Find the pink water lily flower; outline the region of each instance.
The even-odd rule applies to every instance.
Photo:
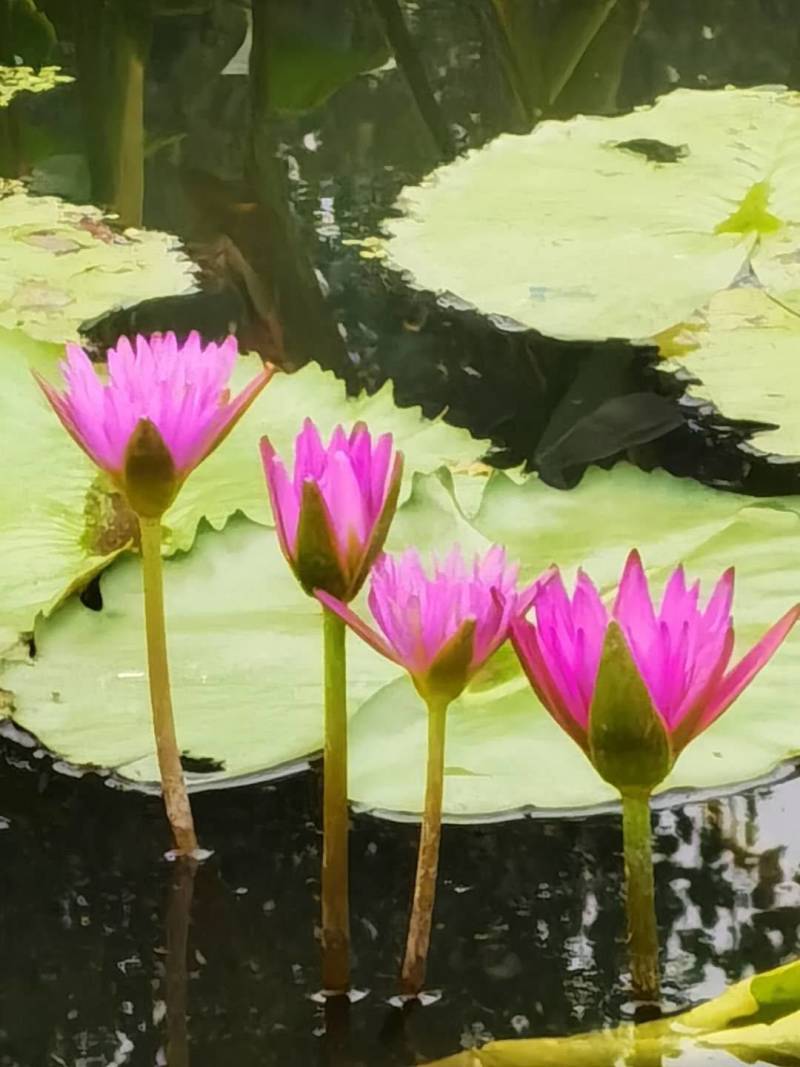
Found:
[[[296,440],[294,470],[290,476],[267,437],[261,440],[262,460],[279,541],[284,554],[305,590],[311,595],[316,587],[347,601],[357,594],[382,547],[397,505],[403,466],[402,454],[394,450],[392,435],[386,433],[374,441],[366,425],[358,422],[349,434],[337,425],[326,447],[314,423],[307,418]]]
[[[107,353],[108,377],[104,382],[84,351],[75,344],[67,345],[67,357],[61,367],[67,389],[61,393],[37,374],[38,382],[67,431],[92,460],[108,472],[126,493],[133,508],[143,514],[160,514],[167,508],[188,475],[221,443],[269,380],[275,368],[267,366],[232,400],[227,387],[238,355],[237,339],[229,337],[221,344],[203,344],[198,333],[193,331],[181,345],[173,333],[138,336],[132,342],[122,336]]]
[[[381,654],[405,668],[424,699],[454,700],[486,661],[508,637],[511,620],[525,612],[533,601],[538,583],[517,591],[518,564],[508,564],[504,549],[496,546],[467,563],[456,545],[443,561],[435,560],[429,577],[415,549],[409,549],[396,558],[385,554],[376,563],[372,574],[368,603],[378,629],[371,627],[339,600],[318,589],[315,594],[324,605],[337,613],[353,630]]]
[[[687,587],[683,568],[679,566],[668,580],[660,606],[655,608],[638,552],[630,552],[613,606],[609,612],[589,577],[580,571],[571,599],[557,570],[543,582],[533,601],[535,623],[519,617],[512,622],[512,641],[536,695],[559,725],[588,753],[590,748],[590,712],[607,629],[612,618],[619,624],[636,667],[669,737],[672,761],[690,741],[712,724],[730,705],[772,657],[800,615],[800,604],[790,609],[735,666],[730,666],[735,636],[731,611],[734,585],[733,568],[723,573],[704,608],[699,603],[699,581]]]

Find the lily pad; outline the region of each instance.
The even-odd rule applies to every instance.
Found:
[[[61,68],[57,66],[48,66],[35,69],[29,66],[0,66],[0,108],[6,107],[17,94],[25,92],[38,93],[51,90],[58,85],[75,81],[72,77],[61,72]]]
[[[501,474],[492,476],[475,517],[467,520],[457,501],[463,484],[470,500],[475,480],[467,475],[417,476],[392,532],[390,547],[439,551],[455,538],[471,551],[503,539],[531,577],[556,558],[570,571],[580,562],[610,591],[633,539],[637,542],[657,584],[681,558],[708,585],[726,564],[736,563],[739,575],[735,614],[740,647],[751,644],[800,592],[796,546],[800,530],[800,500],[760,501],[726,494],[663,474],[647,474],[622,464],[610,472],[592,471],[577,490],[564,494],[532,478],[520,486]],[[223,535],[200,531],[194,551],[166,563],[177,706],[199,710],[184,713],[184,743],[193,756],[224,762],[217,779],[264,772],[314,751],[319,743],[319,680],[309,680],[317,652],[305,645],[305,627],[315,610],[296,588],[278,552],[272,529],[237,519]],[[146,708],[142,648],[138,565],[134,559],[116,561],[102,581],[103,609],[95,614],[75,599],[35,628],[36,657],[27,663],[7,663],[1,685],[14,694],[14,719],[69,762],[101,765],[140,782],[155,776],[145,741]],[[615,796],[537,702],[506,645],[449,711],[444,808],[449,816],[470,819],[525,811],[568,812],[606,803]],[[423,792],[426,714],[410,682],[368,649],[357,648],[351,695],[351,796],[362,808],[404,816],[420,812]],[[796,701],[800,645],[795,634],[732,709],[685,751],[664,788],[721,790],[762,775],[800,751]],[[91,656],[91,669],[76,671],[75,662]],[[255,710],[269,702],[269,726]]]
[[[498,314],[553,337],[569,339],[650,338],[687,319],[718,291],[729,287],[743,270],[751,270],[762,285],[794,306],[800,304],[800,218],[797,206],[800,133],[800,93],[763,88],[710,91],[676,90],[650,107],[612,118],[579,116],[567,122],[547,121],[525,136],[503,135],[484,148],[435,171],[421,186],[404,188],[397,205],[403,217],[385,220],[387,263],[407,273],[412,285],[438,293],[451,292],[485,313]]]
[[[679,1015],[650,1022],[566,1037],[492,1041],[481,1047],[432,1063],[428,1067],[621,1067],[645,1064],[705,1065],[709,1067],[732,1067],[736,1064],[760,1062],[793,1063],[800,1047],[800,961],[794,961],[772,971],[752,976],[732,986],[721,995],[708,1003]]]
[[[7,472],[0,487],[0,627],[13,633],[29,631],[38,612],[47,613],[135,541],[136,524],[119,495],[67,435],[44,400],[30,373],[33,366],[54,380],[62,347],[34,341],[23,333],[0,330],[0,364],[4,380],[0,398],[0,449]],[[220,449],[191,476],[164,521],[165,553],[189,550],[203,520],[219,530],[236,511],[264,524],[272,523],[257,445],[260,436],[268,432],[279,449],[288,453],[305,415],[311,416],[326,433],[338,422],[350,424],[362,417],[377,432],[392,429],[406,454],[406,496],[410,491],[413,472],[430,471],[445,463],[454,466],[475,461],[486,445],[440,421],[425,420],[418,409],[396,409],[389,384],[374,396],[348,400],[342,381],[310,364],[296,375],[277,375]],[[234,388],[240,388],[261,369],[257,356],[242,356],[235,373]]]
[[[220,770],[195,778],[203,783],[260,772],[306,757],[321,746],[321,630],[319,605],[301,592],[282,557],[274,531],[239,519],[223,535],[202,532],[194,551],[165,565],[165,582],[171,667],[178,734],[183,751],[195,759],[212,761]],[[116,564],[102,580],[103,610],[94,612],[75,599],[36,630],[37,655],[34,662],[13,666],[3,674],[4,686],[14,691],[14,720],[68,762],[112,769],[121,777],[140,782],[157,782],[145,666],[140,561],[130,558]],[[350,641],[350,686],[354,704],[397,671],[357,641]]]
[[[621,464],[609,472],[591,470],[579,487],[566,494],[533,478],[519,487],[499,473],[491,479],[474,522],[481,535],[507,544],[511,555],[521,557],[528,578],[556,560],[569,572],[580,564],[610,593],[630,548],[637,544],[657,585],[681,559],[707,588],[727,565],[734,564],[739,575],[734,609],[739,653],[756,640],[800,595],[800,566],[796,546],[800,531],[800,500],[762,501],[727,494],[661,473],[648,474]],[[599,778],[576,745],[556,725],[540,705],[506,647],[449,712],[444,807],[450,817],[466,819],[524,811],[548,813],[578,811],[615,800],[614,791]],[[767,774],[783,761],[800,753],[796,682],[800,668],[800,634],[795,634],[729,712],[685,751],[661,789],[725,789]],[[411,685],[403,677],[372,696],[357,712],[352,723],[351,796],[362,808],[388,814],[417,814],[421,811],[424,785],[426,713]],[[384,744],[388,728],[392,729],[392,745]]]
[[[23,330],[34,339],[59,343],[78,339],[80,324],[123,304],[130,305],[149,298],[188,292],[195,288],[195,268],[182,252],[177,238],[159,231],[128,229],[121,233],[110,228],[108,219],[96,207],[73,205],[55,197],[30,195],[21,181],[0,182],[0,328]]]
[[[672,333],[669,349],[679,354],[660,365],[666,370],[689,376],[693,383],[688,386],[687,394],[694,401],[713,406],[715,416],[727,423],[760,423],[764,426],[747,432],[747,450],[800,460],[800,423],[796,415],[800,396],[800,314],[772,298],[762,288],[738,287],[715,295],[704,310],[690,322]]]
[[[274,530],[240,519],[233,521],[222,535],[206,530],[200,533],[193,551],[165,562],[165,590],[172,679],[179,738],[187,755],[219,766],[217,771],[192,777],[197,786],[281,769],[319,749],[322,741],[321,625],[319,604],[302,593],[281,554]],[[2,675],[3,688],[12,692],[13,721],[31,732],[52,751],[73,764],[103,767],[132,782],[157,782],[147,690],[140,564],[135,558],[118,560],[102,579],[103,610],[92,611],[75,598],[35,629],[36,656],[24,662],[8,661]],[[421,546],[430,547],[444,517],[455,518],[451,481],[446,477],[417,477],[412,495],[400,513],[400,527]],[[349,640],[348,664],[351,709],[398,674],[399,669],[353,638]]]

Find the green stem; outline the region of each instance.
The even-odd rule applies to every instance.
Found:
[[[322,907],[322,978],[324,990],[344,994],[349,988],[349,915],[348,840],[349,823],[348,796],[346,670],[345,625],[338,615],[323,608],[325,698],[324,786],[323,807],[323,856],[321,885]]]
[[[192,854],[197,848],[197,841],[177,743],[173,717],[168,666],[164,610],[160,520],[139,516],[143,571],[149,686],[156,746],[166,813],[172,829],[176,849],[179,854]]]
[[[447,702],[431,701],[428,706],[428,742],[425,804],[421,830],[413,900],[400,983],[402,994],[417,995],[423,987],[431,933],[436,887],[441,829],[444,773],[444,761]]]
[[[649,797],[648,792],[631,792],[622,794],[623,820],[623,840],[626,888],[626,905],[631,973],[634,996],[639,1000],[658,1003],[660,996],[658,931],[656,922]]]

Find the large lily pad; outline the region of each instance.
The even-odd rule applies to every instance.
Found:
[[[300,591],[281,554],[274,531],[240,519],[223,534],[202,533],[193,552],[167,563],[165,573],[171,667],[178,732],[182,749],[195,759],[212,760],[219,770],[199,778],[203,781],[245,776],[300,759],[321,747],[321,630],[319,606]],[[67,761],[113,769],[123,778],[147,782],[157,781],[145,667],[140,561],[130,558],[116,564],[102,580],[103,611],[91,611],[76,598],[36,630],[36,661],[15,666],[3,674],[4,686],[14,691],[14,719]],[[355,704],[394,673],[392,666],[351,640],[350,685]]]
[[[736,564],[738,584],[735,613],[739,651],[748,646],[800,596],[800,566],[796,547],[800,529],[799,500],[758,501],[719,492],[661,473],[647,474],[622,464],[610,472],[592,470],[577,489],[565,494],[533,479],[519,487],[501,475],[493,476],[474,524],[485,537],[508,544],[511,554],[520,556],[530,577],[555,560],[571,571],[581,562],[606,590],[612,589],[629,548],[637,544],[657,584],[680,559],[708,586],[726,566]],[[451,817],[469,818],[524,810],[545,812],[579,810],[614,800],[614,794],[538,703],[506,647],[449,712],[444,807]],[[765,774],[800,751],[797,686],[800,669],[800,634],[795,634],[729,712],[685,751],[662,789],[723,789]],[[387,813],[419,813],[423,798],[426,713],[410,684],[403,677],[374,695],[358,711],[352,723],[351,797],[364,808]],[[392,731],[392,745],[385,745],[386,730]]]
[[[96,207],[72,205],[55,197],[30,195],[20,181],[0,182],[0,328],[21,329],[35,339],[60,343],[77,339],[80,324],[123,304],[127,306],[149,298],[188,292],[195,287],[194,267],[181,251],[177,238],[159,231],[128,229],[123,234],[110,228],[106,217]]]
[[[610,590],[634,536],[657,584],[680,558],[708,584],[729,562],[738,566],[737,631],[741,648],[753,641],[800,593],[796,546],[800,528],[800,501],[759,501],[714,491],[661,473],[648,475],[622,464],[611,472],[593,471],[579,488],[566,494],[533,480],[518,486],[503,475],[493,475],[476,516],[469,521],[454,500],[465,480],[470,498],[474,481],[465,475],[418,476],[392,533],[390,548],[442,549],[454,537],[471,551],[501,537],[523,558],[529,576],[557,558],[571,571],[580,560]],[[217,778],[266,772],[318,748],[320,691],[315,671],[314,607],[297,591],[278,553],[272,529],[239,520],[221,535],[201,531],[194,552],[166,563],[176,703],[183,710],[182,741],[191,754],[225,763]],[[154,775],[147,739],[138,567],[132,559],[116,561],[102,582],[104,609],[96,614],[74,600],[35,628],[37,656],[27,663],[8,663],[1,684],[14,694],[14,719],[71,762],[109,767],[134,780],[149,781]],[[471,818],[527,811],[575,811],[613,800],[614,795],[536,701],[506,646],[449,712],[445,807],[451,817]],[[421,809],[424,776],[425,712],[411,684],[375,654],[351,641],[355,663],[351,689],[351,797],[370,811],[412,815]],[[665,788],[722,790],[765,774],[800,751],[796,679],[800,664],[800,635],[794,635],[730,712],[685,751]],[[83,656],[92,659],[85,671],[74,666]],[[257,709],[269,704],[268,721]]]
[[[0,330],[0,356],[4,386],[0,394],[0,448],[6,473],[0,486],[0,648],[11,633],[30,630],[38,612],[49,612],[73,589],[81,586],[119,552],[132,546],[136,524],[117,493],[65,433],[32,380],[31,366],[54,378],[62,347],[33,341],[23,333]],[[309,414],[326,433],[338,422],[351,423],[362,417],[377,432],[393,429],[407,456],[406,495],[414,471],[430,471],[443,464],[456,466],[474,461],[486,445],[440,421],[424,420],[418,409],[396,409],[389,384],[374,396],[348,400],[342,381],[310,364],[296,375],[277,375],[220,449],[192,475],[165,519],[165,552],[190,549],[203,519],[219,530],[237,510],[260,523],[272,523],[257,445],[260,435],[269,433],[277,447],[287,453],[304,417]],[[243,356],[236,371],[234,386],[239,388],[261,370],[257,356]]]
[[[687,1067],[733,1067],[740,1063],[796,1063],[800,1047],[800,962],[795,961],[775,970],[752,976],[730,987],[724,994],[705,1004],[680,1015],[646,1023],[567,1037],[496,1041],[428,1065],[432,1067],[618,1067],[663,1064]]]
[[[567,122],[544,122],[527,136],[501,136],[484,148],[434,172],[421,186],[404,188],[398,203],[403,215],[385,222],[389,263],[409,273],[412,284],[434,292],[452,292],[484,312],[499,314],[554,337],[575,339],[650,338],[691,317],[716,292],[729,286],[743,269],[751,269],[764,286],[794,306],[800,299],[800,230],[797,204],[800,133],[800,94],[775,88],[715,91],[676,90],[650,107],[612,118],[580,116]]]
[[[213,761],[218,770],[194,778],[200,784],[272,771],[317,751],[322,741],[321,629],[319,605],[302,593],[280,553],[274,530],[240,519],[230,524],[223,535],[202,531],[192,552],[165,562],[165,584],[174,699],[181,747],[193,758]],[[118,561],[102,579],[103,610],[93,612],[76,598],[35,628],[36,658],[8,663],[2,677],[2,686],[13,693],[13,720],[33,733],[49,748],[70,763],[103,767],[130,781],[157,782],[147,690],[139,560],[129,558]],[[394,534],[396,548],[413,542],[431,548],[445,520],[455,518],[449,478],[418,477]],[[349,642],[349,693],[352,708],[399,673],[399,669],[353,638]]]
[[[738,287],[715,295],[704,310],[672,335],[668,346],[679,354],[661,364],[665,370],[689,376],[693,380],[686,391],[693,400],[713,407],[714,418],[730,423],[761,423],[763,427],[747,432],[748,450],[800,459],[800,420],[796,417],[800,393],[800,315],[786,305],[771,298],[765,290],[751,287]]]

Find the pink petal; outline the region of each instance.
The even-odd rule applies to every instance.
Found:
[[[539,636],[534,625],[523,619],[515,619],[511,625],[511,641],[531,686],[542,704],[561,728],[585,750],[587,746],[586,725],[576,720],[548,669],[539,644]]]
[[[283,465],[267,437],[263,437],[260,442],[260,449],[272,512],[280,545],[287,560],[291,561],[295,558],[300,506],[295,489]]]
[[[365,502],[363,493],[355,474],[349,455],[346,451],[339,450],[332,453],[328,459],[327,476],[320,485],[332,522],[332,528],[335,532],[340,554],[343,559],[348,558],[353,537],[361,549],[365,545],[368,533],[365,514]]]
[[[638,551],[633,549],[627,558],[617,595],[611,614],[623,627],[644,640],[651,639],[655,632],[656,623],[650,591]]]
[[[204,440],[194,455],[188,454],[183,461],[184,468],[193,469],[221,444],[235,426],[241,416],[270,381],[276,369],[273,365],[265,365],[264,370],[258,375],[239,393],[237,397],[222,410],[209,426]]]
[[[719,580],[709,600],[703,615],[703,622],[706,627],[714,629],[723,624],[730,619],[734,590],[734,567],[726,570]]]
[[[700,730],[699,725],[727,669],[734,646],[734,632],[731,625],[725,634],[717,660],[710,668],[706,667],[705,674],[694,679],[686,695],[682,706],[674,717],[669,727],[672,738],[674,753],[678,754]]]
[[[723,680],[707,709],[700,719],[692,736],[696,736],[714,722],[733,702],[736,698],[755,677],[776,652],[800,616],[800,604],[790,609],[758,642],[740,661]]]
[[[374,629],[369,626],[344,603],[326,592],[316,589],[313,593],[322,605],[335,613],[359,636],[374,649],[389,660],[402,665],[400,660],[392,649]]]
[[[295,488],[300,491],[304,482],[307,478],[317,479],[321,477],[325,469],[327,454],[322,444],[318,430],[312,420],[308,418],[304,421],[302,429],[295,442],[295,457],[294,476]]]

